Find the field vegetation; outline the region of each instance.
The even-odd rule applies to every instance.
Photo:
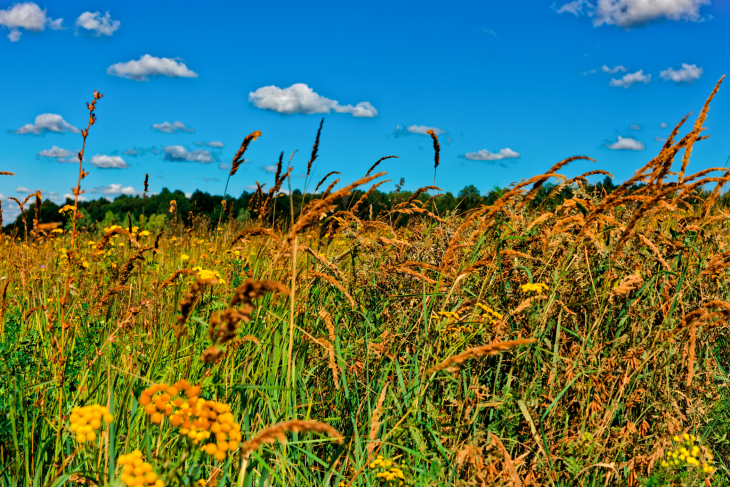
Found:
[[[303,193],[288,192],[291,162],[280,156],[274,185],[237,198],[164,192],[133,197],[97,202],[80,202],[86,173],[80,163],[75,199],[53,208],[39,192],[23,203],[21,217],[0,234],[0,485],[57,487],[62,485],[169,486],[235,485],[360,486],[440,485],[481,486],[726,485],[730,458],[730,412],[728,339],[730,242],[723,186],[730,180],[730,170],[721,166],[692,174],[688,165],[721,79],[692,125],[681,119],[659,153],[622,184],[588,182],[611,175],[599,169],[570,179],[560,173],[578,156],[558,162],[542,174],[480,197],[468,188],[456,197],[438,196],[439,141],[433,133],[435,184],[410,193],[378,193],[389,160],[379,160],[363,178],[345,186],[333,173]],[[80,159],[103,105],[102,94],[95,93]],[[233,162],[229,178],[234,177],[245,152],[261,133],[246,136]],[[310,179],[319,146],[321,125],[306,170]]]

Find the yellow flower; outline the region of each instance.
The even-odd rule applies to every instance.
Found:
[[[87,268],[89,267],[89,263],[85,261],[82,263],[82,267]]]
[[[184,260],[189,260],[189,256],[185,254],[182,254],[181,256],[181,260],[186,261]]]
[[[540,283],[529,283],[521,286],[522,291],[526,293],[531,291],[537,294],[541,294],[545,291],[550,289],[547,285]]]
[[[68,211],[75,211],[76,209],[76,207],[71,205],[67,205],[69,204],[66,205],[60,209],[59,208],[59,213],[62,213]]]
[[[151,233],[145,230],[139,233],[139,235],[140,237],[149,236],[150,234]]]
[[[51,232],[54,233],[63,233],[64,231],[65,230],[58,228],[60,229],[55,229]]]

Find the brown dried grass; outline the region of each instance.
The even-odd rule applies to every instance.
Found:
[[[535,342],[535,339],[520,339],[501,342],[480,346],[470,348],[463,352],[450,357],[433,367],[429,368],[426,372],[428,374],[436,373],[444,369],[451,371],[458,370],[458,366],[464,362],[472,358],[476,358],[485,356],[496,355],[510,349],[523,345]]]

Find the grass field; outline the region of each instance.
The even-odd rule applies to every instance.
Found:
[[[659,154],[609,195],[586,192],[587,174],[570,180],[558,173],[576,157],[557,163],[545,173],[514,185],[490,206],[438,215],[433,202],[415,197],[375,216],[361,203],[332,215],[332,205],[355,189],[378,184],[386,173],[374,173],[340,189],[334,184],[313,201],[271,221],[270,199],[287,183],[288,168],[280,164],[274,189],[259,192],[248,224],[224,216],[217,222],[178,213],[173,204],[164,232],[155,233],[123,223],[92,231],[76,228],[76,207],[62,207],[68,224],[53,230],[28,213],[25,227],[1,236],[0,254],[0,484],[27,486],[93,485],[299,485],[305,486],[460,485],[726,485],[730,460],[727,327],[730,310],[726,269],[730,264],[730,240],[721,189],[730,177],[725,167],[693,174],[686,170],[718,84],[694,123],[680,139],[681,121]],[[528,203],[551,177],[575,194],[551,210]],[[236,157],[239,162],[257,133],[247,137]],[[84,144],[94,121],[95,96]],[[670,169],[678,152],[682,168]],[[432,135],[438,167],[438,138]],[[83,188],[81,169],[76,194]]]

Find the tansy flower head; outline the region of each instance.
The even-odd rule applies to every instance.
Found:
[[[116,462],[123,467],[120,480],[128,486],[165,487],[164,481],[162,481],[154,471],[151,464],[143,460],[142,454],[138,449],[127,455],[121,455]]]
[[[109,423],[113,421],[113,416],[109,413],[108,408],[98,405],[92,405],[83,407],[74,407],[69,418],[70,424],[70,430],[76,434],[77,441],[82,444],[88,441],[94,441],[96,438],[96,430],[100,429],[102,425],[102,419],[105,423]]]
[[[537,294],[541,294],[545,291],[549,290],[549,287],[547,285],[540,283],[529,283],[521,286],[522,291],[526,293],[529,292],[534,292]]]

